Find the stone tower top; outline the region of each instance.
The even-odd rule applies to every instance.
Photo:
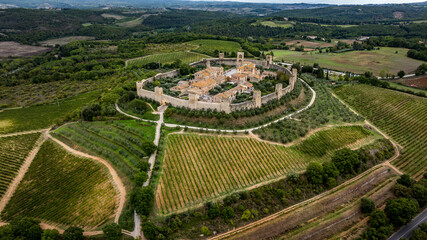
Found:
[[[236,66],[238,67],[243,65],[244,59],[244,52],[237,52]]]

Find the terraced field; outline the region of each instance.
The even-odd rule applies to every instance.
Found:
[[[40,133],[34,133],[30,134],[26,134],[7,137],[0,137],[0,199],[8,188],[10,183],[12,182],[23,163],[30,152],[33,148],[37,140],[40,136]]]
[[[177,60],[181,60],[183,64],[184,63],[190,63],[202,60],[204,58],[209,57],[209,56],[202,54],[191,52],[172,52],[168,53],[163,53],[150,55],[143,57],[139,58],[131,59],[126,62],[127,66],[139,66],[139,67],[152,62],[164,64],[170,64]]]
[[[25,176],[19,185],[15,193],[7,205],[2,213],[2,219],[9,221],[15,217],[19,216],[23,216],[36,218],[53,225],[59,226],[64,228],[71,225],[83,226],[87,230],[95,228],[109,219],[113,217],[116,210],[117,200],[116,192],[110,180],[106,169],[100,164],[88,159],[75,157],[67,152],[58,145],[50,140],[43,144]]]
[[[68,124],[61,127],[55,131],[55,135],[66,142],[74,144],[75,148],[90,152],[103,158],[110,162],[121,172],[132,179],[137,172],[137,166],[139,162],[147,160],[143,158],[149,157],[152,152],[147,152],[147,148],[153,145],[152,142],[154,139],[155,129],[151,123],[143,123],[132,120],[127,121],[116,121],[108,124],[104,122],[83,122]]]
[[[292,172],[302,171],[310,161],[322,161],[330,157],[333,151],[346,146],[350,146],[363,139],[369,139],[374,134],[360,126],[347,126],[345,127],[336,127],[316,133],[297,145],[286,147],[261,142],[249,137],[239,137],[225,136],[219,137],[207,135],[185,134],[173,134],[168,136],[162,176],[159,185],[156,198],[158,208],[160,212],[165,214],[201,203],[239,189],[247,188],[256,184],[280,177]]]
[[[425,173],[427,166],[427,99],[391,90],[365,85],[347,85],[335,90],[336,94],[372,122],[403,147],[402,152],[402,157],[392,162],[398,168],[418,179]]]
[[[196,40],[188,42],[186,43],[197,46],[199,47],[192,51],[194,51],[200,53],[209,55],[213,57],[218,57],[218,54],[214,52],[216,51],[221,52],[228,52],[226,53],[236,52],[240,51],[241,47],[239,43],[231,41],[216,40],[204,39],[198,39],[200,40]]]

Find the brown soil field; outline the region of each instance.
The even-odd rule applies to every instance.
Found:
[[[62,46],[74,41],[87,40],[92,40],[96,39],[94,37],[84,36],[69,36],[71,37],[66,37],[54,39],[43,41],[39,43],[43,46],[50,46],[54,47],[57,44]]]
[[[39,54],[50,50],[50,48],[37,46],[24,45],[14,42],[0,42],[0,58],[17,57],[27,57]]]
[[[287,41],[286,44],[289,45],[302,45],[306,48],[310,48],[325,47],[329,47],[333,46],[333,44],[324,42],[318,42],[302,40],[294,40],[290,41]]]
[[[296,206],[291,207],[271,216],[267,217],[247,226],[231,235],[218,236],[216,239],[268,239],[280,237],[298,228],[315,221],[319,218],[332,213],[337,209],[341,208],[350,202],[354,202],[375,189],[383,182],[397,175],[396,173],[388,167],[380,166],[369,172],[359,175],[360,178],[354,181],[340,186],[323,196],[319,199],[312,202],[304,202]],[[335,224],[329,228],[338,229],[338,225],[343,225],[342,231],[346,227],[343,221],[338,218],[334,218],[330,224]],[[341,215],[341,219],[351,219],[360,217],[355,213],[348,212]],[[316,239],[309,237],[305,239]],[[383,197],[378,198],[383,200]]]
[[[421,76],[417,76],[412,78],[406,78],[395,80],[391,80],[391,82],[400,83],[406,86],[411,87],[427,90],[427,75],[423,75]]]

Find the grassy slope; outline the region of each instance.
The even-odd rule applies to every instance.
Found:
[[[167,141],[168,145],[165,154],[163,172],[159,186],[157,198],[157,203],[160,211],[164,213],[187,207],[219,196],[236,190],[241,189],[285,175],[290,172],[303,170],[310,161],[324,161],[335,150],[345,146],[349,146],[372,135],[370,132],[359,126],[338,127],[318,132],[299,144],[289,147],[278,146],[258,141],[252,138],[234,137],[221,137],[189,134],[177,135],[170,135]]]
[[[427,99],[391,90],[365,85],[347,85],[335,90],[336,94],[353,107],[360,113],[366,117],[403,147],[402,152],[402,157],[393,162],[395,166],[417,178],[421,177],[427,167]]]
[[[189,52],[173,52],[169,53],[165,53],[150,55],[144,57],[133,59],[127,61],[127,65],[137,65],[139,66],[147,64],[153,62],[157,63],[159,62],[162,64],[168,64],[172,63],[176,60],[181,60],[183,64],[184,63],[190,63],[198,61],[203,59],[204,58],[209,57],[206,55],[197,53]]]
[[[272,50],[276,59],[283,59],[287,62],[299,62],[303,64],[311,65],[314,63],[319,63],[321,67],[324,67],[344,71],[349,71],[357,73],[363,73],[367,71],[370,71],[377,75],[383,70],[387,70],[392,74],[397,75],[398,71],[403,70],[407,73],[414,72],[419,65],[424,62],[406,57],[408,49],[402,48],[393,48],[383,47],[379,50],[367,51],[356,51],[341,53],[321,53],[323,54],[315,53],[300,52],[285,50]]]
[[[18,187],[14,195],[2,213],[2,219],[9,220],[17,216],[22,216],[33,217],[62,227],[72,225],[82,226],[88,229],[92,229],[107,221],[113,216],[116,206],[116,192],[105,169],[100,165],[90,160],[76,157],[68,153],[49,139],[42,146],[24,178]]]
[[[56,102],[54,103],[34,106],[16,109],[6,110],[0,113],[0,134],[7,133],[30,130],[47,128],[55,123],[55,120],[65,116],[73,111],[98,97],[100,93],[99,91],[95,91],[86,93],[59,101],[59,107]]]

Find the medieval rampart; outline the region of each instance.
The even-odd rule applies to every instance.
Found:
[[[152,82],[156,79],[166,78],[168,77],[172,78],[179,75],[179,71],[175,70],[164,73],[160,73],[153,77],[145,79],[136,83],[138,96],[150,99],[160,103],[161,104],[169,104],[172,106],[177,107],[188,108],[196,110],[214,110],[229,113],[234,111],[238,111],[261,107],[264,104],[276,99],[280,99],[284,95],[292,91],[294,87],[297,78],[295,68],[292,73],[286,68],[272,63],[271,58],[266,61],[248,59],[244,61],[248,61],[262,67],[275,69],[282,71],[291,76],[290,79],[289,84],[286,88],[282,89],[282,84],[277,84],[274,93],[262,96],[260,91],[254,91],[254,96],[252,101],[248,101],[241,103],[233,104],[228,102],[214,103],[198,101],[198,95],[189,94],[189,100],[182,99],[163,94],[163,88],[156,87],[154,92],[143,89],[144,85],[148,82]],[[208,61],[219,64],[232,65],[236,65],[236,59],[228,58],[211,58],[189,64],[193,66],[204,64]]]

